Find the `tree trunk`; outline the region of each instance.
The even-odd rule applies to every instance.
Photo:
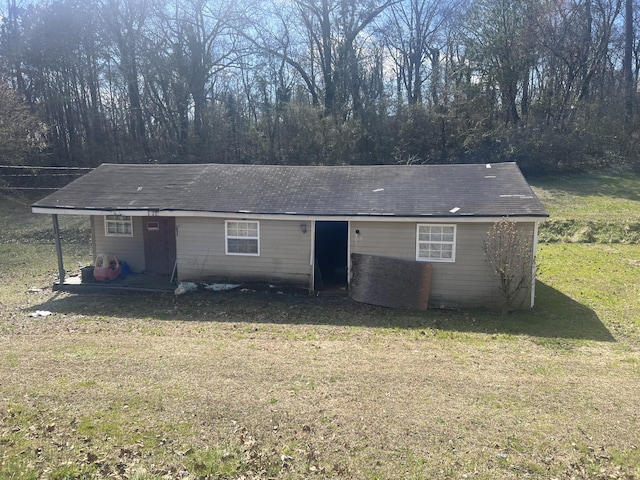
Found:
[[[624,58],[624,81],[626,122],[628,123],[633,116],[634,81],[632,66],[633,54],[633,0],[625,0],[625,35]]]
[[[329,111],[333,111],[335,104],[335,88],[333,72],[333,68],[331,34],[331,28],[329,6],[329,0],[322,0],[322,9],[321,30],[323,53],[323,63],[322,68],[325,87],[325,108]]]

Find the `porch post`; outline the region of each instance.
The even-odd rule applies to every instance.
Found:
[[[65,272],[63,262],[61,242],[60,236],[60,232],[58,220],[58,216],[56,214],[52,214],[54,233],[58,263],[59,275],[59,284],[62,285],[65,279]]]

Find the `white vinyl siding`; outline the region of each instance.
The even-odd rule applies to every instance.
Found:
[[[416,260],[420,261],[441,262],[455,262],[456,240],[456,225],[428,224],[418,224],[417,229],[416,252]]]
[[[132,217],[120,215],[108,215],[104,217],[105,226],[104,230],[106,236],[116,236],[133,237],[133,226]]]
[[[260,256],[260,245],[259,222],[255,221],[233,221],[227,220],[225,223],[225,246],[227,255],[239,255]]]

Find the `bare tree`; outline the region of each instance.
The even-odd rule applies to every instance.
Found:
[[[606,88],[614,87],[604,79],[611,75],[612,65],[618,61],[612,58],[612,41],[621,10],[621,0],[572,0],[567,2],[552,0],[540,12],[537,19],[537,41],[542,59],[538,65],[539,79],[541,92],[547,96],[544,102],[548,105],[548,118],[561,126],[566,122],[574,118],[580,105],[593,97],[594,84]]]
[[[12,89],[8,88],[4,82],[0,81],[0,157],[2,163],[19,165],[30,160],[40,151],[47,146],[46,136],[47,130],[46,125],[42,122],[30,111],[28,107]]]
[[[119,70],[124,82],[128,107],[128,132],[132,140],[141,146],[143,155],[148,159],[151,153],[148,139],[147,128],[144,115],[140,81],[141,77],[140,66],[141,48],[144,42],[147,25],[149,18],[154,12],[156,0],[97,0],[99,3],[107,37],[112,46],[113,59]]]
[[[634,85],[634,79],[632,62],[633,60],[633,45],[634,41],[633,20],[633,0],[625,0],[625,29],[624,52],[624,61],[623,65],[624,75],[625,103],[625,107],[627,122],[631,119],[633,115]]]
[[[348,163],[388,163],[399,157],[426,162],[516,160],[526,169],[591,168],[616,162],[631,166],[638,157],[637,117],[629,117],[640,70],[639,20],[635,14],[640,0],[363,0],[63,0],[0,0],[0,75],[32,111],[52,127],[48,133],[52,162],[89,165],[106,161],[208,161]]]
[[[388,29],[385,28],[384,39],[388,44],[388,48],[393,59],[398,75],[406,93],[406,97],[410,105],[422,103],[423,99],[423,86],[430,74],[431,98],[435,106],[439,103],[440,47],[439,31],[449,15],[457,7],[452,3],[444,4],[435,0],[407,0],[393,5],[390,10]],[[430,69],[426,68],[430,63]]]
[[[0,51],[4,59],[4,68],[9,75],[9,79],[17,91],[26,98],[27,92],[23,69],[24,55],[25,48],[23,34],[23,28],[21,24],[25,14],[25,9],[20,6],[15,0],[7,0],[6,11],[0,13],[0,17],[2,17],[2,24],[0,42]]]
[[[483,246],[486,261],[490,266],[499,283],[498,287],[503,299],[502,311],[505,315],[515,304],[522,292],[527,291],[531,284],[533,272],[532,259],[532,235],[519,229],[516,222],[504,217],[499,221],[495,222],[489,230]]]
[[[361,57],[360,53],[365,49],[363,40],[361,44],[358,41],[378,16],[398,0],[344,0],[293,0],[291,10],[284,11],[280,2],[276,6],[278,10],[271,13],[276,18],[283,29],[279,32],[268,30],[269,24],[262,26],[256,26],[256,37],[251,40],[260,48],[270,55],[279,56],[298,73],[313,97],[314,103],[323,104],[325,111],[335,114],[347,108],[357,113],[362,107]]]
[[[526,115],[529,101],[528,83],[531,69],[536,60],[533,27],[537,4],[530,0],[475,0],[468,13],[464,28],[465,34],[466,59],[471,63],[474,75],[478,76],[488,89],[496,92],[500,99],[495,102],[501,108],[505,123],[517,124]]]

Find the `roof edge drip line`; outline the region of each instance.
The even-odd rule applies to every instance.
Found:
[[[340,221],[348,221],[416,222],[431,222],[435,220],[457,221],[463,223],[471,222],[482,223],[496,221],[506,218],[516,218],[522,221],[538,222],[545,219],[549,215],[531,214],[507,214],[503,215],[479,214],[456,214],[405,215],[371,214],[346,214],[326,215],[298,213],[261,213],[253,212],[249,213],[231,212],[199,211],[178,210],[166,209],[161,210],[143,209],[78,209],[71,207],[44,207],[32,206],[32,212],[41,214],[80,215],[90,216],[97,215],[126,215],[136,217],[212,218],[275,220]]]

